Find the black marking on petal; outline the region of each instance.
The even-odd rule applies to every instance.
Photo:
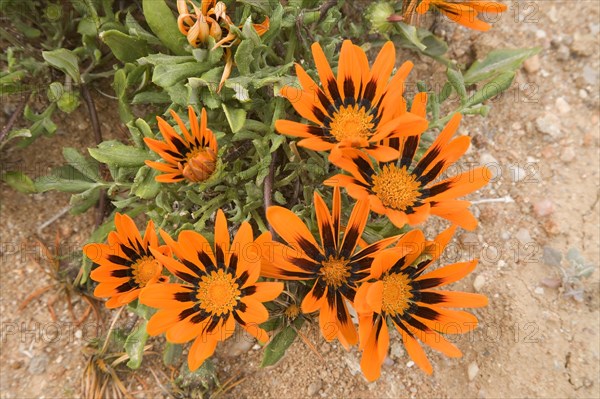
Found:
[[[183,258],[181,258],[180,261],[194,273],[199,276],[204,274],[204,272],[195,264],[193,262]]]
[[[175,146],[181,155],[182,154],[186,153],[189,149],[187,145],[183,142],[180,137],[176,136],[174,136],[170,138],[171,143],[175,145]]]
[[[249,277],[249,275],[248,271],[244,271],[238,278],[237,276],[237,281],[240,286],[242,286],[245,284]]]
[[[355,88],[354,83],[350,76],[346,76],[344,79],[343,88],[344,86],[344,95],[346,99],[350,97],[354,99],[355,95]]]
[[[202,322],[206,317],[206,314],[202,312],[193,316],[190,320],[190,322],[194,324],[198,324]]]
[[[327,87],[335,103],[339,103],[340,104],[342,103],[342,99],[338,89],[337,83],[334,78],[330,78],[327,82]]]
[[[191,315],[196,313],[197,312],[192,306],[191,308],[185,309],[179,313],[178,317],[180,321],[184,320],[185,319]]]
[[[243,319],[239,316],[238,311],[234,311],[233,314],[234,319],[241,325],[244,326],[246,326],[246,324]]]
[[[238,264],[238,257],[237,253],[232,253],[229,260],[229,268],[234,272],[238,271],[237,270]]]
[[[342,295],[338,292],[337,291],[336,296],[337,318],[341,324],[347,324],[349,319],[347,312],[344,305]]]
[[[425,279],[418,281],[413,282],[413,283],[416,287],[417,285],[419,290],[421,290],[436,287],[440,285],[444,282],[444,280],[440,278],[427,278],[429,279]]]
[[[207,333],[211,333],[217,326],[221,319],[221,316],[212,316],[209,324],[207,325],[206,330]]]
[[[178,292],[173,294],[173,299],[180,302],[189,302],[193,301],[193,292]]]
[[[129,269],[122,269],[112,270],[111,272],[111,276],[114,277],[120,278],[125,277],[131,277],[131,269],[127,268]]]
[[[211,258],[207,253],[202,250],[198,250],[197,253],[199,261],[203,264],[205,268],[208,273],[216,269],[212,259]]]
[[[313,291],[313,295],[317,300],[321,299],[324,294],[326,286],[327,285],[323,283],[321,279],[317,279],[315,283]]]
[[[401,157],[400,167],[409,167],[411,164],[419,144],[419,138],[418,134],[413,136],[406,137],[404,144]]]
[[[340,251],[340,255],[344,258],[348,259],[351,258],[351,252],[355,247],[357,242],[360,237],[360,233],[356,224],[347,229],[344,236],[344,240]]]
[[[446,298],[444,295],[436,292],[420,292],[419,298],[419,302],[425,303],[428,304],[436,304],[445,302]]]
[[[435,185],[429,188],[423,192],[424,196],[427,197],[432,197],[436,195],[440,194],[446,191],[451,188],[452,188],[452,182],[450,181],[448,182],[443,182]]]
[[[138,252],[134,250],[123,244],[120,244],[119,246],[121,251],[133,262],[135,262],[136,259],[139,258]]]
[[[120,257],[116,255],[108,255],[107,260],[118,265],[127,266],[131,266],[132,262],[130,260]]]
[[[306,128],[307,133],[317,137],[322,137],[326,135],[327,131],[320,126],[314,125],[307,125]]]
[[[137,286],[133,280],[128,280],[128,281],[122,284],[115,289],[118,293],[122,293],[127,292],[137,287]]]
[[[299,236],[298,236],[296,240],[297,243],[302,251],[309,257],[315,260],[322,258],[322,255],[318,249],[314,244],[303,237]]]
[[[248,296],[253,294],[257,291],[257,287],[254,285],[247,287],[242,290],[242,295],[244,296]]]
[[[429,165],[437,158],[441,151],[441,147],[435,146],[437,147],[432,148],[429,153],[428,153],[418,162],[417,166],[413,169],[413,174],[420,176]]]
[[[433,167],[424,175],[419,178],[418,181],[423,185],[425,185],[434,180],[440,173],[445,164],[444,160],[440,161]]]
[[[370,102],[372,102],[375,96],[376,92],[377,84],[375,79],[371,79],[367,84],[364,91],[363,95],[364,96],[362,97]]]
[[[431,331],[426,325],[412,317],[411,315],[407,314],[404,316],[404,320],[410,325],[415,328],[424,332],[428,332]],[[417,313],[414,314],[418,315]]]

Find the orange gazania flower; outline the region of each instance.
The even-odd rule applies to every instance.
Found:
[[[490,29],[491,25],[476,18],[480,12],[489,13],[500,13],[507,10],[507,6],[498,2],[488,1],[473,1],[451,2],[443,0],[422,0],[416,9],[418,14],[425,14],[432,6],[439,11],[455,22],[468,28],[481,31],[486,31]]]
[[[268,320],[269,314],[263,303],[275,299],[283,289],[283,284],[279,282],[256,282],[260,275],[261,259],[260,255],[256,255],[252,229],[249,223],[243,222],[231,244],[225,216],[220,209],[216,216],[215,228],[214,253],[205,237],[193,231],[187,230],[180,232],[177,243],[164,231],[160,232],[167,245],[172,249],[178,260],[165,255],[153,249],[153,253],[173,275],[184,281],[183,283],[171,283],[149,286],[143,292],[139,299],[141,303],[159,309],[147,323],[147,332],[151,335],[156,335],[166,332],[167,341],[175,343],[184,343],[194,339],[188,355],[188,366],[192,371],[198,368],[214,351],[218,341],[224,341],[233,334],[236,322],[243,328],[263,343],[268,340],[268,334],[258,325]]]
[[[164,141],[147,138],[143,138],[148,147],[161,156],[165,163],[146,160],[147,165],[165,173],[156,177],[157,182],[173,183],[185,180],[192,182],[199,182],[206,181],[214,173],[217,162],[217,141],[211,130],[207,128],[207,115],[203,107],[199,124],[192,106],[188,106],[188,111],[191,134],[177,113],[171,110],[171,115],[176,121],[184,137],[180,136],[164,119],[157,117],[159,129],[163,136]]]
[[[355,305],[359,318],[360,348],[363,352],[361,368],[366,378],[370,381],[376,380],[380,375],[380,369],[388,352],[389,344],[388,322],[395,326],[401,335],[408,354],[417,365],[428,374],[432,374],[432,367],[416,338],[434,349],[452,357],[462,357],[461,351],[441,334],[460,334],[473,330],[477,325],[478,319],[468,312],[446,309],[450,308],[472,308],[486,306],[488,301],[485,296],[473,293],[431,290],[459,280],[474,270],[477,260],[448,265],[425,274],[425,270],[439,257],[455,231],[454,226],[443,232],[432,242],[425,242],[423,234],[420,230],[414,230],[404,235],[395,247],[381,252],[374,260],[368,280],[361,285],[356,294]]]
[[[332,162],[353,176],[338,174],[327,180],[326,185],[339,185],[346,188],[349,195],[358,200],[368,199],[372,211],[387,216],[394,225],[401,229],[405,224],[414,225],[422,223],[431,215],[440,216],[468,230],[473,230],[477,225],[477,221],[468,209],[470,202],[455,199],[483,187],[490,180],[491,174],[487,168],[481,167],[466,171],[460,174],[436,183],[432,182],[464,154],[470,144],[470,137],[462,136],[450,141],[457,129],[462,116],[456,113],[418,163],[413,166],[413,159],[419,144],[419,136],[415,135],[403,139],[400,144],[401,158],[396,162],[372,162],[366,154],[356,149],[343,149],[343,155]]]
[[[159,245],[153,222],[151,220],[147,225],[144,237],[142,238],[133,220],[125,214],[116,213],[115,218],[116,231],[110,232],[108,236],[108,244],[92,243],[84,246],[83,251],[98,267],[91,272],[90,277],[95,281],[99,283],[94,292],[95,296],[102,298],[110,298],[106,303],[107,308],[116,308],[127,304],[135,300],[139,295],[142,289],[153,283],[166,281],[166,276],[161,276],[162,270],[162,265],[149,250],[151,246],[156,249],[156,253],[168,253],[168,247]]]
[[[302,88],[287,86],[281,90],[281,94],[289,100],[298,113],[313,124],[305,124],[287,120],[277,120],[275,127],[279,133],[302,138],[298,145],[317,151],[334,151],[341,147],[362,147],[372,156],[381,161],[388,161],[398,157],[398,152],[380,143],[383,139],[419,134],[425,130],[428,124],[425,118],[406,111],[406,102],[403,97],[405,79],[412,68],[412,63],[406,62],[401,66],[393,77],[389,80],[395,61],[395,50],[392,42],[386,42],[371,68],[364,51],[347,39],[342,45],[336,79],[322,49],[318,43],[312,44],[312,51],[321,83],[320,88],[300,65],[296,64],[296,72]],[[332,152],[330,159],[334,157]]]
[[[209,0],[201,0],[201,7],[196,6],[191,0],[177,0],[177,6],[179,14],[178,21],[178,27],[181,33],[185,35],[191,46],[195,48],[207,43],[209,36],[213,38],[216,42],[214,46],[211,50],[221,47],[225,47],[225,58],[226,64],[219,84],[218,91],[220,91],[224,83],[229,76],[233,66],[233,59],[230,47],[239,42],[238,36],[230,30],[230,26],[234,24],[227,14],[226,4],[221,1]],[[267,16],[261,24],[252,24],[259,37],[268,31],[270,22]],[[193,13],[189,10],[188,3],[193,7]]]
[[[267,219],[275,231],[288,245],[270,242],[266,254],[267,260],[263,265],[261,272],[263,276],[287,280],[305,280],[313,283],[312,288],[302,301],[301,306],[302,313],[310,313],[320,310],[319,323],[322,334],[329,342],[337,337],[346,348],[357,343],[358,339],[357,333],[349,315],[346,301],[353,301],[358,281],[369,275],[369,268],[375,254],[392,243],[397,237],[386,238],[357,251],[357,244],[363,233],[369,214],[368,202],[362,200],[355,204],[349,219],[348,225],[342,238],[341,225],[341,197],[339,188],[335,188],[333,195],[333,208],[331,213],[320,195],[314,192],[314,205],[320,233],[320,245],[305,224],[290,210],[277,206],[267,208]]]

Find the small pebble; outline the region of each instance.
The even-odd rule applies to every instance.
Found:
[[[476,290],[474,291],[480,292],[481,290],[484,286],[486,282],[485,278],[480,274],[479,276],[478,274],[473,283],[473,288]]]
[[[540,64],[540,60],[538,55],[536,55],[524,61],[524,67],[527,73],[529,74],[533,74],[537,73],[540,69],[541,65]]]
[[[473,381],[477,375],[479,371],[479,368],[476,362],[473,362],[469,364],[468,369],[468,375],[469,381]]]
[[[75,335],[74,333],[75,338],[80,339],[82,338],[82,331],[80,330],[75,331]]]
[[[544,293],[544,288],[542,287],[536,287],[534,291],[535,293],[535,294],[539,295],[543,295]]]
[[[308,396],[313,396],[317,394],[320,390],[322,386],[322,384],[321,380],[319,380],[312,382],[308,387],[308,388],[307,392]]]
[[[415,361],[410,360],[412,361],[407,362],[406,366],[409,368],[413,367],[415,363],[413,362]]]
[[[33,375],[38,375],[44,373],[45,370],[48,363],[48,356],[44,354],[40,355],[32,358],[28,366],[28,372]]]
[[[538,117],[535,121],[536,129],[541,133],[546,134],[556,138],[557,137],[561,136],[560,119],[554,114],[549,113],[542,117]]]
[[[388,356],[387,355],[384,361],[383,365],[387,367],[390,367],[394,365],[394,361]]]
[[[580,89],[578,93],[580,98],[583,99],[587,99],[588,97],[588,92],[584,89]]]
[[[556,56],[559,61],[565,61],[569,60],[570,56],[570,52],[569,48],[565,45],[561,44],[556,51]]]
[[[516,233],[515,237],[523,244],[531,243],[532,239],[528,229],[522,228]]]
[[[562,151],[560,158],[563,162],[570,162],[574,160],[576,156],[576,153],[573,147],[565,147]]]
[[[542,217],[547,216],[551,214],[555,211],[555,207],[553,202],[551,200],[547,199],[543,199],[533,204],[534,212],[535,212],[537,216]]]
[[[567,101],[566,101],[564,97],[560,97],[556,100],[555,104],[560,114],[566,114],[570,112],[571,108]]]

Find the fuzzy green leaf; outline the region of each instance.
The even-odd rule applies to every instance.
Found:
[[[170,8],[164,0],[143,0],[142,6],[145,19],[152,31],[169,50],[178,55],[186,55],[187,53],[184,48],[186,42],[184,37],[180,32],[178,28],[177,21]]]
[[[236,133],[241,130],[244,125],[246,118],[246,110],[239,108],[236,109],[227,107],[223,102],[222,107],[224,112],[232,132],[232,133]]]
[[[33,193],[37,192],[36,188],[33,182],[27,175],[20,171],[6,171],[2,176],[2,180],[14,189],[20,192],[25,193]]]
[[[471,97],[470,97],[466,103],[466,105],[471,106],[482,103],[489,99],[497,96],[506,90],[510,87],[515,77],[515,72],[505,72],[498,76],[494,79],[487,83]]]
[[[520,67],[525,60],[541,51],[540,47],[525,49],[502,49],[491,51],[483,61],[475,61],[464,75],[464,81],[467,86],[478,82],[486,80],[503,73],[508,72],[513,72],[520,68]]]
[[[138,59],[147,55],[148,55],[148,48],[147,43],[145,40],[133,37],[116,30],[107,30],[99,34],[100,39],[109,47],[116,58],[123,62],[133,62]]]
[[[127,336],[124,347],[126,352],[129,356],[129,360],[126,365],[131,369],[138,369],[142,363],[143,357],[144,347],[147,340],[149,336],[146,330],[147,321],[142,319],[142,322]]]
[[[68,163],[74,168],[76,169],[89,179],[97,182],[101,182],[102,180],[98,171],[99,167],[98,163],[92,159],[86,157],[79,153],[76,149],[69,147],[64,147],[63,150],[63,156]]]
[[[100,143],[97,148],[89,148],[88,151],[93,158],[100,162],[116,166],[125,167],[136,167],[144,165],[144,161],[150,158],[149,153],[141,148],[125,145],[117,141],[111,140]]]
[[[45,61],[54,67],[69,75],[77,84],[81,82],[77,56],[73,54],[70,50],[62,48],[57,50],[49,51],[42,51],[42,55]]]
[[[292,325],[286,327],[276,334],[265,348],[263,359],[261,363],[261,367],[267,367],[276,364],[285,354],[287,350],[295,340],[297,336],[297,332],[302,326],[304,322],[304,318],[300,317],[295,320]]]

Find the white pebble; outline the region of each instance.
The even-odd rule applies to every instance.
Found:
[[[536,287],[534,291],[535,293],[535,294],[539,295],[543,295],[544,293],[544,288],[542,287]]]
[[[409,368],[413,367],[415,363],[413,362],[415,361],[410,360],[412,361],[407,362],[406,366]]]
[[[479,371],[479,368],[476,362],[473,362],[469,364],[468,369],[468,375],[469,381],[473,381],[477,375]]]
[[[484,275],[477,275],[473,283],[473,288],[474,286],[475,291],[479,292],[484,286],[486,282],[484,277],[482,276]]]

